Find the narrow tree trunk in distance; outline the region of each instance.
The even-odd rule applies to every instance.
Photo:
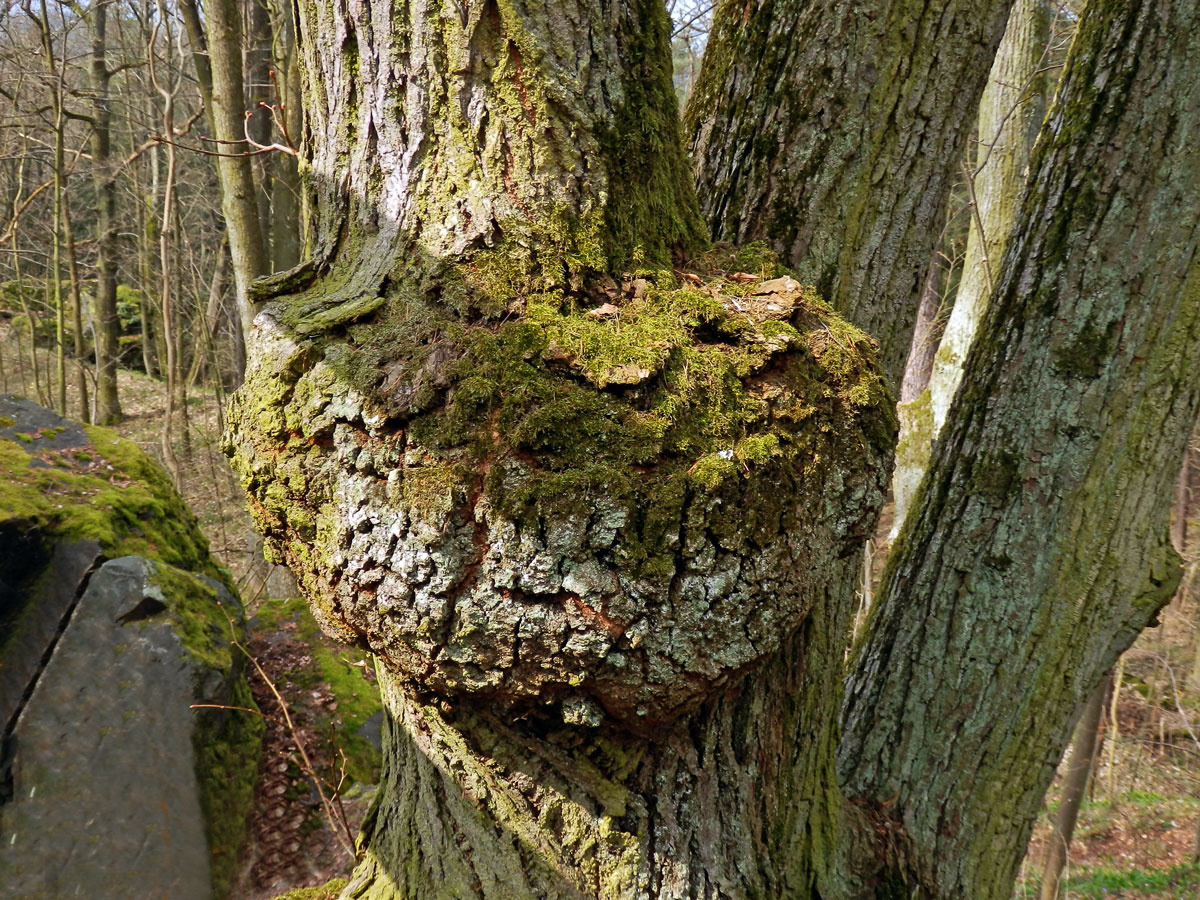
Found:
[[[868,634],[850,675],[840,767],[850,799],[870,814],[895,848],[891,871],[920,897],[1006,900],[1044,793],[1085,698],[1176,590],[1181,570],[1167,530],[1172,487],[1200,402],[1200,270],[1194,262],[1200,239],[1200,204],[1192,187],[1200,178],[1200,9],[1185,0],[1091,3],[1082,18],[1055,103],[1031,162],[1030,184],[993,295],[912,521],[892,556]]]
[[[988,68],[1007,21],[1011,0],[957,0],[939,5],[935,15],[925,0],[820,0],[723,0],[716,12],[699,79],[689,101],[686,120],[702,210],[715,238],[737,242],[768,240],[820,296],[879,341],[881,359],[894,385],[900,384],[928,262],[932,258],[950,184],[972,128]]]
[[[987,303],[1025,185],[1029,155],[1044,115],[1049,93],[1050,75],[1042,71],[1049,40],[1051,13],[1045,0],[1016,0],[978,109],[978,145],[970,157],[968,176],[972,213],[963,270],[949,319],[934,358],[928,383],[929,394],[909,407],[901,419],[912,423],[898,444],[893,484],[894,508],[893,537],[899,533],[927,467],[932,445],[944,426],[947,410],[959,383],[966,354]]]
[[[66,366],[65,303],[62,290],[61,268],[62,220],[65,186],[64,130],[65,126],[64,99],[64,77],[59,65],[49,18],[47,0],[41,0],[40,18],[36,20],[41,37],[43,53],[48,78],[52,81],[51,104],[53,126],[53,150],[52,165],[53,177],[50,280],[51,286],[52,308],[55,312],[56,411],[63,416],[67,416],[66,385],[67,381]]]
[[[272,77],[272,43],[271,22],[266,0],[251,0],[245,6],[245,81],[248,105],[245,127],[251,138],[260,145],[271,145],[274,129],[272,109],[275,105]],[[254,157],[252,161],[259,224],[267,260],[272,258],[270,243],[272,216],[271,202],[277,153],[269,153]],[[268,265],[267,272],[274,270]]]
[[[1062,795],[1051,834],[1040,889],[1040,900],[1056,900],[1079,813],[1095,763],[1098,735],[1105,702],[1112,681],[1111,676],[1097,684],[1088,699],[1076,730],[1069,764],[1063,783]]]
[[[209,117],[217,139],[226,143],[222,146],[223,156],[216,158],[222,194],[222,202],[238,294],[239,314],[244,334],[251,332],[253,309],[248,293],[250,282],[268,272],[269,265],[256,196],[250,156],[240,155],[249,149],[245,141],[245,118],[246,104],[242,73],[242,42],[241,11],[237,0],[212,0],[205,7],[206,33],[212,80],[212,104]]]
[[[297,158],[281,153],[275,161],[276,170],[272,185],[271,251],[273,271],[280,272],[296,266],[301,260],[302,206],[302,191]],[[279,116],[287,130],[286,138],[294,144],[299,142],[303,126],[303,106],[301,98],[300,53],[298,48],[292,2],[278,3],[280,8],[273,17],[272,29],[276,37],[275,71],[281,104]]]
[[[98,3],[91,8],[92,25],[91,86],[93,97],[92,113],[93,125],[91,148],[93,159],[93,180],[96,199],[96,283],[92,318],[93,322],[96,358],[96,382],[93,420],[96,424],[111,425],[122,419],[117,383],[117,366],[119,321],[117,315],[117,262],[116,183],[111,154],[110,72],[107,66],[107,3]]]
[[[63,209],[63,231],[68,270],[74,344],[73,349],[76,374],[76,386],[80,407],[80,422],[91,423],[91,413],[87,378],[84,360],[86,355],[85,338],[82,310],[81,281],[71,218],[69,198],[65,198]]]
[[[917,485],[910,482],[915,477],[918,481],[923,470],[915,472],[902,464],[912,445],[927,442],[930,429],[927,388],[941,332],[937,318],[941,308],[943,283],[946,272],[940,252],[930,264],[913,333],[913,338],[904,373],[897,410],[900,426],[892,481],[893,519],[888,540],[895,538],[903,521],[903,501]]]

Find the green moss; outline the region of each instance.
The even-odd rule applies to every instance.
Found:
[[[337,700],[336,716],[332,724],[334,746],[346,754],[346,774],[354,781],[366,784],[378,783],[381,762],[379,750],[358,732],[382,707],[378,687],[366,679],[362,668],[344,658],[345,649],[327,639],[322,633],[303,598],[294,598],[289,600],[271,601],[257,612],[260,628],[279,629],[290,623],[294,624],[297,636],[309,646],[311,661],[303,670],[288,673],[289,682],[300,689],[324,684]]]
[[[158,565],[150,579],[151,587],[161,593],[160,600],[170,599],[168,606],[174,630],[188,654],[201,665],[215,670],[230,671],[240,666],[240,660],[235,657],[231,642],[234,628],[240,630],[242,619],[240,608],[226,609],[219,601],[217,589],[203,579],[189,572],[167,565]]]
[[[609,286],[599,301],[570,287],[589,268],[585,253],[561,264],[556,280],[522,256],[502,275],[499,264],[463,275],[463,296],[448,309],[399,288],[371,322],[347,325],[343,334],[318,342],[303,354],[327,360],[336,376],[376,402],[407,431],[409,459],[398,487],[402,505],[424,520],[437,522],[477,490],[508,518],[527,519],[590,511],[593,497],[606,496],[626,508],[644,540],[643,571],[655,570],[662,543],[678,530],[668,526],[659,539],[651,510],[683,484],[693,490],[716,491],[728,480],[795,459],[819,461],[826,437],[839,429],[863,429],[863,440],[891,444],[893,423],[888,394],[874,364],[871,340],[793,282],[770,289],[723,273],[751,269],[774,277],[780,269],[771,251],[759,245],[740,251],[717,247],[692,266],[705,274],[682,279],[671,270],[645,270]],[[263,493],[268,511],[308,534],[332,527],[302,513],[310,486],[296,488],[278,480]],[[502,301],[522,311],[500,322],[478,312]],[[285,388],[286,378],[271,373],[263,391],[253,388],[255,402]],[[307,455],[312,444],[300,439],[293,450]],[[322,382],[322,392],[344,390]],[[301,383],[300,393],[318,389]]]
[[[225,581],[226,574],[215,566],[208,553],[208,546],[194,518],[161,469],[134,444],[107,429],[87,427],[92,446],[89,450],[52,451],[40,449],[32,439],[26,444],[0,438],[0,467],[6,475],[0,486],[0,520],[21,520],[48,533],[74,540],[95,539],[108,556],[141,555]]]
[[[195,711],[196,721],[193,739],[200,798],[211,855],[213,894],[220,900],[228,895],[236,874],[238,857],[253,804],[254,789],[265,726],[260,716],[238,710],[202,709]],[[228,705],[256,708],[245,679],[237,675]]]
[[[272,899],[274,900],[335,900],[348,883],[346,879],[339,878],[318,886],[298,888]]]

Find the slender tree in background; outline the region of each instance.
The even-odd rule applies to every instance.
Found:
[[[112,158],[110,74],[107,58],[107,35],[108,3],[95,3],[91,10],[92,43],[91,47],[92,137],[91,141],[93,182],[95,194],[96,281],[92,313],[96,362],[96,378],[93,422],[99,424],[113,424],[122,418],[117,383],[118,318],[117,314],[118,224],[116,220],[117,183],[115,162]],[[144,341],[149,332],[143,329]]]
[[[1111,676],[1098,683],[1089,697],[1075,732],[1070,759],[1064,780],[1061,800],[1054,816],[1039,894],[1041,900],[1057,900],[1063,872],[1068,858],[1068,853],[1080,809],[1092,775],[1098,751],[1098,739],[1105,703],[1112,684]]]
[[[980,105],[977,143],[967,181],[971,202],[971,219],[965,260],[953,307],[930,371],[927,393],[923,390],[900,407],[901,433],[893,479],[894,510],[893,536],[899,532],[928,463],[932,444],[944,426],[950,402],[960,383],[965,358],[990,296],[1008,236],[1013,227],[1025,185],[1030,154],[1045,113],[1051,87],[1050,46],[1053,12],[1045,0],[1016,0],[1005,35],[999,47]]]
[[[217,159],[222,201],[238,297],[239,319],[244,335],[249,333],[253,318],[247,297],[249,285],[255,278],[269,274],[269,261],[246,138],[246,104],[243,73],[243,42],[242,13],[237,0],[211,0],[204,8],[209,67],[211,74],[211,105],[209,117],[221,154]],[[185,7],[195,0],[184,0]]]
[[[289,154],[274,154],[275,172],[271,184],[271,238],[272,270],[278,272],[297,266],[301,259],[302,205],[298,158]],[[290,144],[298,140],[302,127],[301,76],[293,3],[288,0],[278,0],[272,10],[272,23],[275,82],[277,86],[278,104],[276,115],[284,132],[283,136]]]
[[[180,319],[175,300],[177,289],[173,237],[176,230],[176,183],[178,168],[174,141],[168,141],[165,148],[166,165],[158,226],[159,244],[159,298],[165,351],[164,372],[166,383],[166,402],[160,439],[162,458],[176,485],[181,484],[179,463],[175,453],[174,426],[181,372],[178,326]],[[159,72],[153,46],[148,50],[150,78],[161,99],[163,134],[173,138],[175,131],[175,105],[180,90],[181,76],[172,70],[176,48],[175,25],[162,0],[158,0],[159,23],[154,34],[162,37],[164,49],[164,71]]]

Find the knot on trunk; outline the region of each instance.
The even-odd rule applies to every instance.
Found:
[[[295,570],[326,630],[368,646],[415,689],[455,698],[478,697],[521,713],[543,709],[574,724],[597,725],[607,717],[636,728],[666,722],[698,706],[781,645],[824,590],[835,560],[858,548],[875,523],[894,434],[894,414],[867,336],[845,323],[789,277],[709,276],[667,271],[525,294],[489,316],[447,303],[450,287],[437,295],[395,292],[365,321],[302,337],[282,303],[259,315],[255,358],[230,410],[229,447],[271,551]],[[477,265],[462,275],[468,284],[495,275]]]

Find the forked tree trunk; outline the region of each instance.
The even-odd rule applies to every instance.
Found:
[[[1030,154],[1045,113],[1052,85],[1048,63],[1051,16],[1046,0],[1016,0],[978,110],[978,148],[970,155],[968,185],[971,195],[971,221],[962,275],[949,319],[935,356],[926,395],[914,398],[901,411],[902,433],[907,431],[898,446],[893,485],[895,502],[894,533],[899,532],[928,464],[932,445],[943,429],[948,409],[962,377],[963,365],[1000,270],[1004,247],[1013,227],[1025,185]]]
[[[847,791],[896,847],[892,874],[917,897],[1007,898],[1041,800],[1087,696],[1175,591],[1181,568],[1167,531],[1172,488],[1200,397],[1200,271],[1195,264],[1200,218],[1194,187],[1200,176],[1200,12],[1193,2],[1089,2],[1030,168],[1030,183],[992,297],[909,528],[889,562],[881,597],[849,682],[840,766]]]
[[[1030,199],[930,490],[869,624],[853,679],[840,758],[837,714],[859,546],[875,524],[895,421],[866,339],[784,276],[741,287],[721,272],[771,268],[761,253],[682,260],[702,242],[674,115],[666,15],[656,0],[468,2],[452,10],[378,0],[345,10],[312,0],[301,5],[315,207],[312,260],[263,282],[247,380],[231,405],[228,444],[272,556],[293,567],[325,628],[377,653],[388,712],[384,785],[366,831],[365,857],[344,896],[382,898],[1007,898],[1028,828],[1083,697],[1168,595],[1175,574],[1162,506],[1197,402],[1188,363],[1200,347],[1200,293],[1191,279],[1200,121],[1196,14],[1186,2],[1092,4],[1037,171],[1045,190]],[[904,164],[876,186],[894,200]],[[921,205],[905,193],[895,210]]]
[[[1012,0],[954,0],[932,4],[922,0],[724,0],[717,9],[700,76],[688,104],[687,125],[702,210],[715,238],[736,241],[768,240],[807,284],[880,343],[880,358],[894,386],[900,384],[926,270],[932,256],[949,189],[970,134],[989,65],[1004,30]]]

